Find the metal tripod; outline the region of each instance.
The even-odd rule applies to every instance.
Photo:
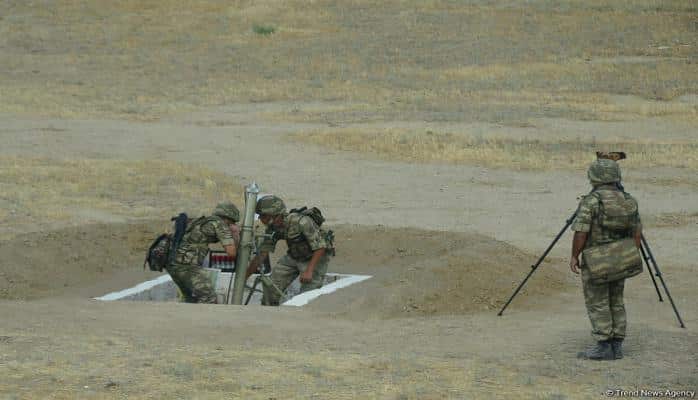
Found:
[[[646,265],[660,302],[664,302],[656,281],[655,276],[658,277],[661,284],[669,300],[679,322],[681,328],[685,328],[684,323],[678,311],[667,287],[659,267],[653,255],[646,238],[642,235],[641,239],[642,243],[640,250]],[[577,211],[575,211],[566,222],[565,226],[561,230],[535,264],[531,266],[531,270],[517,288],[497,315],[501,317],[504,311],[512,301],[535,271],[539,266],[572,223],[577,215]]]

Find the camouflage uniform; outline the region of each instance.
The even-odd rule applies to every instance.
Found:
[[[266,230],[267,237],[260,247],[260,252],[273,252],[278,240],[285,240],[288,247],[287,252],[272,269],[271,278],[275,285],[283,291],[307,268],[314,251],[323,248],[329,248],[325,231],[320,228],[310,217],[296,213],[284,214],[284,229],[268,226]],[[329,254],[325,253],[315,265],[312,281],[307,283],[301,283],[301,293],[322,287],[329,263]],[[264,288],[263,305],[279,305],[280,300],[278,292]],[[268,238],[273,234],[273,239]]]
[[[623,298],[624,284],[624,279],[603,284],[591,284],[588,270],[582,263],[581,268],[584,298],[588,314],[592,327],[592,335],[598,341],[622,340],[625,336],[626,330],[626,315]],[[602,197],[607,206],[616,199],[621,200],[626,199],[623,193],[616,184],[620,183],[620,172],[615,162],[610,160],[598,160],[602,167],[613,169],[612,162],[617,170],[617,180],[614,179],[615,173],[611,177],[597,176],[590,171],[589,177],[597,195],[586,195],[580,202],[575,221],[572,225],[572,231],[588,233],[584,249],[612,242],[632,236],[634,232],[620,233],[604,229],[598,222],[598,218],[600,211],[600,202],[597,196]],[[636,226],[640,227],[639,215]]]
[[[236,244],[229,225],[218,215],[207,217],[202,217],[190,223],[175,254],[174,262],[166,268],[171,277],[182,293],[186,303],[216,303],[217,299],[214,286],[210,277],[201,266],[209,250],[208,244],[219,242],[224,246]],[[213,212],[217,212],[220,206]]]

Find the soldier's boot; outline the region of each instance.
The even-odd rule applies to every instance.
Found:
[[[615,359],[622,359],[623,357],[622,347],[623,339],[620,339],[616,338],[611,341],[611,345]]]
[[[578,353],[578,357],[581,358],[593,360],[614,360],[614,355],[613,350],[610,341],[599,341],[596,345],[588,349],[584,352]]]

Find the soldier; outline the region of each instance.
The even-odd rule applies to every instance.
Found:
[[[630,237],[634,238],[635,245],[639,248],[641,244],[641,226],[639,214],[635,214],[625,231],[611,230],[600,224],[601,207],[607,209],[621,206],[631,200],[637,206],[636,200],[622,190],[620,168],[615,161],[608,159],[598,159],[590,165],[587,174],[593,188],[592,193],[581,200],[572,229],[574,233],[570,266],[573,273],[579,274],[580,263],[579,256],[584,249],[614,242]],[[580,357],[595,360],[623,358],[622,345],[626,331],[626,315],[623,298],[624,279],[601,284],[593,284],[590,280],[590,272],[582,263],[581,272],[585,302],[592,329],[592,334],[598,344],[579,355]]]
[[[251,263],[247,271],[248,275],[257,270],[261,262],[267,258],[269,251],[273,253],[277,240],[285,240],[288,247],[287,254],[282,257],[272,269],[271,280],[280,290],[285,291],[295,278],[299,277],[302,292],[318,288],[322,286],[329,262],[329,256],[328,251],[332,245],[328,242],[327,233],[309,216],[298,213],[287,213],[285,203],[277,196],[269,195],[258,199],[256,210],[261,222],[267,226],[266,231],[268,237],[260,246],[259,253]],[[281,299],[279,294],[274,290],[265,287],[262,304],[278,306]]]
[[[217,205],[212,216],[199,218],[188,224],[186,231],[176,252],[173,264],[166,267],[167,271],[184,296],[185,302],[192,303],[217,303],[215,289],[208,274],[201,267],[203,261],[209,250],[208,244],[219,242],[229,256],[235,259],[237,252],[238,235],[239,229],[236,224],[239,219],[239,211],[233,203],[225,202]]]

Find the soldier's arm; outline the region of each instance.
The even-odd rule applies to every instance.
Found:
[[[304,272],[305,276],[301,276],[300,280],[305,283],[312,281],[312,278],[315,267],[325,253],[327,249],[323,247],[314,251],[311,260],[310,260],[306,269]]]
[[[634,235],[634,241],[637,247],[640,248],[641,248],[642,244],[642,227],[640,224],[636,229]]]
[[[642,221],[640,216],[638,213],[637,220],[637,226],[635,230],[633,238],[635,243],[638,248],[642,248]]]
[[[233,260],[233,262],[236,258],[237,252],[237,245],[235,244],[229,244],[231,245],[227,245],[223,246],[223,247],[225,251]]]
[[[573,273],[578,274],[579,272],[579,256],[584,248],[588,237],[588,233],[591,228],[591,224],[595,205],[597,201],[594,197],[589,195],[583,198],[578,208],[575,220],[571,227],[574,232],[572,243],[572,251],[570,261],[570,268]]]
[[[579,231],[574,233],[572,247],[572,252],[571,259],[576,262],[570,264],[571,268],[574,273],[578,273],[577,269],[579,262],[579,256],[584,248],[588,236],[588,232],[581,232]]]
[[[312,278],[315,267],[320,260],[325,255],[327,244],[325,239],[321,233],[320,228],[308,217],[304,217],[299,221],[301,230],[308,243],[313,251],[313,254],[306,269],[300,277],[301,282],[306,283],[312,281]]]
[[[299,221],[300,230],[303,235],[307,241],[311,249],[315,252],[321,249],[325,249],[327,245],[325,238],[320,229],[310,217],[304,216]]]
[[[215,220],[210,223],[211,227],[214,231],[216,236],[223,247],[224,251],[234,260],[236,259],[237,251],[237,244],[234,238],[233,233],[229,225],[221,220]]]

